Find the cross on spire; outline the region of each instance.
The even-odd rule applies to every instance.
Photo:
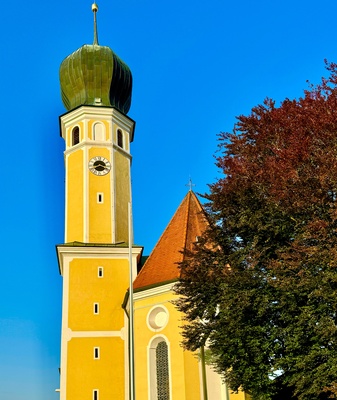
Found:
[[[184,186],[188,186],[189,187],[189,191],[192,191],[192,187],[195,186],[196,186],[196,185],[192,183],[191,176],[189,179],[189,182]]]

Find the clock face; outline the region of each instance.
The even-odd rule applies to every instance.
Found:
[[[91,172],[96,175],[101,176],[108,174],[111,168],[111,165],[109,161],[105,158],[100,156],[97,156],[92,158],[89,162],[88,166],[90,171]]]

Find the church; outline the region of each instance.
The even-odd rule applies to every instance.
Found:
[[[127,115],[131,105],[132,77],[129,67],[108,47],[98,44],[96,16],[99,7],[93,3],[94,27],[93,44],[84,45],[64,59],[60,67],[60,80],[62,100],[67,112],[60,116],[60,133],[65,142],[65,228],[64,243],[57,245],[58,264],[63,280],[60,379],[60,400],[245,400],[245,393],[232,393],[216,372],[197,354],[184,350],[181,344],[181,327],[184,318],[172,303],[176,297],[173,288],[179,277],[178,263],[184,259],[183,249],[191,249],[208,225],[201,203],[192,190],[188,191],[148,258],[144,257],[142,246],[134,244],[132,232],[131,144],[134,139],[135,122]]]

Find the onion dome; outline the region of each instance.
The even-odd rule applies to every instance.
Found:
[[[114,107],[126,115],[129,110],[131,105],[132,81],[132,76],[129,67],[108,47],[98,45],[97,32],[96,13],[98,8],[95,3],[91,6],[94,13],[94,41],[93,45],[84,45],[66,58],[65,58],[60,67],[60,79],[62,100],[67,110],[71,110],[81,105],[90,105]]]

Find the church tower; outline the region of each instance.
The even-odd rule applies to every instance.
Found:
[[[129,212],[131,201],[131,181],[130,172],[131,162],[130,145],[134,136],[134,121],[127,116],[131,104],[132,76],[128,67],[109,47],[99,46],[96,21],[97,5],[93,3],[94,23],[94,40],[92,45],[84,45],[66,58],[60,66],[60,79],[62,99],[67,111],[60,119],[61,134],[65,141],[65,243],[57,246],[60,272],[63,278],[60,400],[75,400],[126,399],[128,394],[128,362],[127,317],[121,306],[129,285],[130,263],[135,277],[142,248],[133,246],[129,251]]]

